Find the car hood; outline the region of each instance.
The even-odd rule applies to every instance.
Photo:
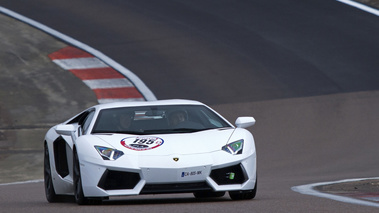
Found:
[[[186,154],[192,154],[207,153],[221,150],[222,146],[226,145],[234,130],[233,128],[227,128],[225,129],[215,129],[191,133],[169,134],[145,135],[114,134],[96,134],[94,136],[101,140],[103,144],[93,144],[98,145],[110,146],[123,152],[130,155],[157,155]]]

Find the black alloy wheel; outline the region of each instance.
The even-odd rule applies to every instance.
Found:
[[[80,170],[80,164],[78,156],[76,151],[75,149],[74,154],[73,164],[74,172],[73,170],[74,192],[75,200],[77,204],[82,205],[88,204],[89,202],[88,198],[85,197],[83,192],[81,175]]]

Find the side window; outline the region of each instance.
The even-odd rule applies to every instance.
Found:
[[[87,116],[84,120],[81,126],[82,130],[82,134],[86,134],[88,130],[90,124],[94,116],[95,112],[94,110],[92,111],[90,111]]]
[[[75,117],[66,124],[71,124],[80,123],[80,121],[84,119],[88,114],[90,112],[87,111],[83,112]]]

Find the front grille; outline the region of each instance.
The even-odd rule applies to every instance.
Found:
[[[137,184],[140,180],[140,176],[138,173],[128,172],[114,171],[110,170],[106,170],[103,175],[98,184],[98,188],[99,187],[105,190],[116,190],[129,189],[133,189]]]
[[[245,171],[242,165],[238,164],[233,166],[217,169],[212,170],[210,176],[218,185],[238,184],[242,184],[243,183],[248,179]]]
[[[205,182],[196,182],[194,183],[189,183],[169,184],[146,184],[143,189],[142,188],[141,194],[145,194],[164,193],[182,193],[199,191],[208,190],[212,190],[212,188]]]

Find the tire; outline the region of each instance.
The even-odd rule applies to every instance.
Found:
[[[205,191],[200,191],[192,193],[194,194],[195,198],[213,198],[220,197],[224,196],[226,192],[222,191],[221,192]]]
[[[45,142],[44,147],[44,183],[45,193],[47,201],[51,203],[60,201],[60,196],[57,195],[54,188],[52,176],[50,163],[49,152],[47,144]]]
[[[257,178],[255,184],[254,189],[250,190],[234,191],[229,191],[229,196],[230,196],[232,200],[249,200],[255,198],[257,190]]]
[[[74,194],[75,200],[78,205],[84,205],[89,204],[89,202],[88,198],[85,197],[84,194],[82,186],[82,182],[80,168],[80,164],[78,156],[76,150],[74,151],[73,168],[73,172],[74,190]]]

